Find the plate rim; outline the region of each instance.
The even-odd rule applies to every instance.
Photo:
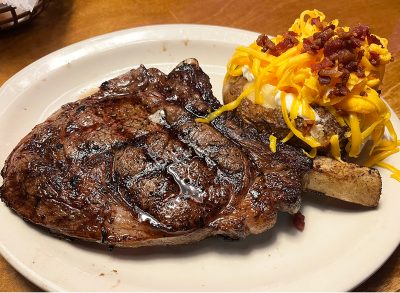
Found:
[[[1,85],[0,90],[0,97],[6,95],[8,91],[14,92],[13,84],[21,82],[23,76],[36,68],[43,66],[56,58],[65,59],[65,54],[76,51],[96,43],[104,43],[112,39],[116,38],[117,42],[104,47],[100,50],[94,46],[83,55],[79,55],[76,59],[78,60],[84,56],[94,53],[136,42],[135,40],[127,40],[126,38],[144,32],[152,32],[161,30],[170,32],[179,29],[187,31],[213,31],[212,37],[218,34],[217,32],[239,33],[239,34],[253,37],[260,33],[252,31],[230,27],[213,25],[195,24],[161,24],[157,25],[149,25],[120,30],[88,38],[61,48],[44,56],[25,67],[12,76]],[[63,291],[63,289],[53,282],[43,277],[25,265],[0,242],[0,254],[5,258],[8,263],[32,283],[41,288],[47,291]],[[359,285],[367,279],[381,267],[393,253],[400,243],[399,238],[396,245],[394,240],[393,245],[388,251],[387,255],[381,259],[378,266],[363,278],[350,286],[344,286],[347,290],[351,290]],[[155,38],[140,38],[141,41],[178,40],[184,40],[180,34],[176,34],[176,38],[166,37],[160,35]],[[194,37],[188,40],[201,40],[222,42],[221,39],[205,38],[198,34],[194,34]],[[6,104],[2,111],[0,111],[0,116],[7,111],[7,108],[14,102],[10,98],[10,102]],[[392,118],[399,124],[399,119],[390,106],[389,107],[392,113]],[[66,63],[61,63],[57,65],[62,67]],[[23,92],[24,86],[17,90]],[[118,38],[121,34],[124,38]],[[59,67],[53,67],[50,71]]]

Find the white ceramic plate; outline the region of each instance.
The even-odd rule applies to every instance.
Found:
[[[292,225],[288,216],[282,215],[273,229],[261,235],[250,237],[242,241],[234,242],[216,238],[185,246],[171,247],[108,250],[100,245],[85,244],[60,240],[25,222],[11,212],[4,204],[0,204],[0,250],[3,256],[18,270],[30,280],[45,290],[79,291],[149,290],[178,291],[224,290],[235,291],[264,290],[275,291],[324,290],[343,291],[353,288],[375,271],[390,255],[400,242],[399,183],[391,179],[386,171],[382,171],[384,185],[380,204],[378,209],[361,209],[324,198],[305,198],[303,212],[306,218],[305,232],[298,232]],[[0,165],[22,137],[64,103],[75,100],[104,81],[142,63],[148,66],[155,66],[167,72],[185,58],[196,57],[206,73],[210,75],[215,95],[220,98],[225,65],[237,44],[248,44],[258,37],[256,33],[228,28],[192,25],[167,25],[145,27],[117,32],[84,41],[55,52],[32,64],[14,76],[0,88]],[[388,161],[400,167],[400,156],[396,155]],[[394,127],[400,132],[399,119],[393,118]]]

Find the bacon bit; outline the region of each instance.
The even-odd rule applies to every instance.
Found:
[[[318,45],[316,45],[313,41],[312,37],[308,37],[310,38],[304,38],[303,41],[303,47],[304,51],[310,54],[316,54],[319,49]]]
[[[328,97],[337,96],[346,96],[349,92],[348,88],[344,85],[347,83],[336,83],[334,88],[333,89],[329,94]]]
[[[285,52],[289,49],[293,47],[299,43],[299,42],[296,38],[297,34],[291,31],[288,31],[288,32],[284,34],[284,40],[277,44],[274,49],[270,49],[270,53],[275,56],[278,56]]]
[[[358,65],[357,61],[353,60],[349,62],[345,65],[345,68],[351,72],[356,72],[358,69]]]
[[[356,76],[360,78],[366,77],[365,76],[364,68],[360,65],[358,65],[357,70],[355,72]]]
[[[324,30],[321,31],[314,34],[310,37],[305,39],[303,39],[303,47],[305,51],[305,52],[312,53],[316,53],[319,49],[323,48],[326,42],[333,36],[334,36],[334,32],[335,26],[332,24],[322,29]]]
[[[331,24],[330,25],[325,27],[321,32],[318,32],[313,35],[313,37],[316,41],[320,43],[320,47],[322,48],[327,41],[334,35],[335,25]]]
[[[320,76],[319,75],[318,80],[321,85],[329,85],[331,82],[331,78],[328,76]]]
[[[364,25],[360,24],[360,25],[353,27],[350,31],[354,37],[355,37],[360,40],[364,40],[369,34],[370,36],[369,27],[366,25]]]
[[[364,54],[364,50],[360,50],[358,53],[357,58],[357,59],[358,64],[361,60]]]
[[[269,39],[267,35],[263,34],[258,37],[256,41],[257,45],[261,47],[262,47],[262,52],[267,52],[268,50],[270,54],[274,56],[278,56],[287,51],[288,49],[293,47],[298,44],[298,40],[296,38],[297,34],[295,32],[289,31],[288,32],[284,34],[284,38],[281,42],[276,45]]]
[[[345,32],[343,28],[339,27],[341,28],[338,28],[336,32],[339,38],[342,39],[349,39],[352,35],[351,31]]]
[[[318,73],[319,76],[328,77],[335,77],[335,78],[340,76],[344,73],[340,72],[334,68],[323,68],[325,69],[321,69]]]
[[[342,74],[341,79],[344,84],[346,84],[349,79],[350,76],[350,72],[348,70],[344,69],[342,72]]]
[[[357,55],[349,50],[347,49],[341,49],[337,54],[337,59],[339,63],[339,64],[343,64],[345,67],[352,62],[356,62],[356,66],[357,64],[356,59],[357,61]]]
[[[300,212],[296,212],[298,213],[294,214],[292,220],[295,227],[297,229],[300,231],[303,231],[305,226],[305,218],[303,214]]]
[[[311,67],[312,71],[317,72],[318,72],[323,69],[331,68],[335,65],[332,61],[325,57],[324,57],[322,61],[318,63],[314,64],[311,65]]]
[[[324,46],[324,53],[325,57],[326,57],[332,61],[333,61],[337,60],[337,56],[339,51],[345,49],[345,43],[343,39],[339,38],[334,38],[336,39],[331,39],[326,42]]]
[[[261,47],[262,47],[262,52],[265,52],[270,49],[275,47],[275,45],[269,38],[266,34],[262,34],[260,35],[259,35],[256,41],[256,44]]]
[[[372,65],[375,66],[379,66],[380,62],[380,59],[379,54],[373,51],[370,51],[370,56],[369,60]]]
[[[320,17],[315,17],[317,18],[312,18],[311,20],[311,24],[316,26],[318,29],[323,30],[324,26],[324,24],[320,21]]]
[[[376,44],[382,47],[383,47],[382,43],[380,41],[375,35],[369,34],[368,36],[367,34],[367,39],[369,44]]]
[[[331,24],[312,36],[303,40],[303,47],[306,52],[311,53],[316,53],[319,49],[323,48],[324,58],[320,63],[315,64],[311,66],[312,71],[317,72],[319,76],[318,80],[321,85],[327,85],[332,81],[332,77],[340,77],[330,95],[341,96],[346,95],[349,91],[346,86],[350,73],[353,72],[359,77],[365,77],[364,68],[359,64],[364,53],[362,49],[356,53],[356,49],[360,48],[363,40],[368,39],[368,42],[380,43],[378,38],[370,34],[368,25],[359,25],[352,28],[346,33],[341,27],[335,31],[335,26]],[[372,52],[370,60],[371,64],[375,66],[379,65],[379,55]],[[339,70],[336,71],[332,70],[336,63]],[[314,20],[316,25],[318,20]],[[332,38],[336,35],[338,37]]]

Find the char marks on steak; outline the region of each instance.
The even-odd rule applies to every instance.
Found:
[[[8,158],[2,171],[4,181],[1,190],[1,199],[21,217],[61,235],[118,246],[137,246],[188,243],[218,234],[234,238],[240,238],[265,231],[274,225],[279,210],[295,214],[300,208],[303,175],[313,164],[300,150],[278,143],[276,154],[271,152],[265,137],[260,136],[255,128],[247,124],[233,113],[225,113],[209,124],[195,122],[195,118],[204,116],[221,106],[212,93],[208,76],[202,71],[196,59],[188,59],[181,63],[167,76],[156,68],[147,69],[143,66],[102,84],[98,92],[89,97],[63,106],[44,122],[36,126],[16,147]]]

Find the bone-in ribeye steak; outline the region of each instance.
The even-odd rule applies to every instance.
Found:
[[[44,122],[38,125],[17,145],[8,158],[2,171],[1,199],[22,218],[61,235],[118,246],[137,246],[188,243],[213,235],[240,238],[265,231],[273,226],[279,211],[294,213],[300,208],[303,176],[312,166],[311,160],[295,148],[279,143],[275,154],[270,150],[267,137],[261,137],[254,128],[233,113],[225,113],[209,124],[196,122],[194,118],[203,117],[221,105],[212,94],[209,78],[201,69],[194,58],[180,63],[168,76],[154,68],[147,69],[143,66],[102,84],[99,91],[91,96],[63,106]]]

